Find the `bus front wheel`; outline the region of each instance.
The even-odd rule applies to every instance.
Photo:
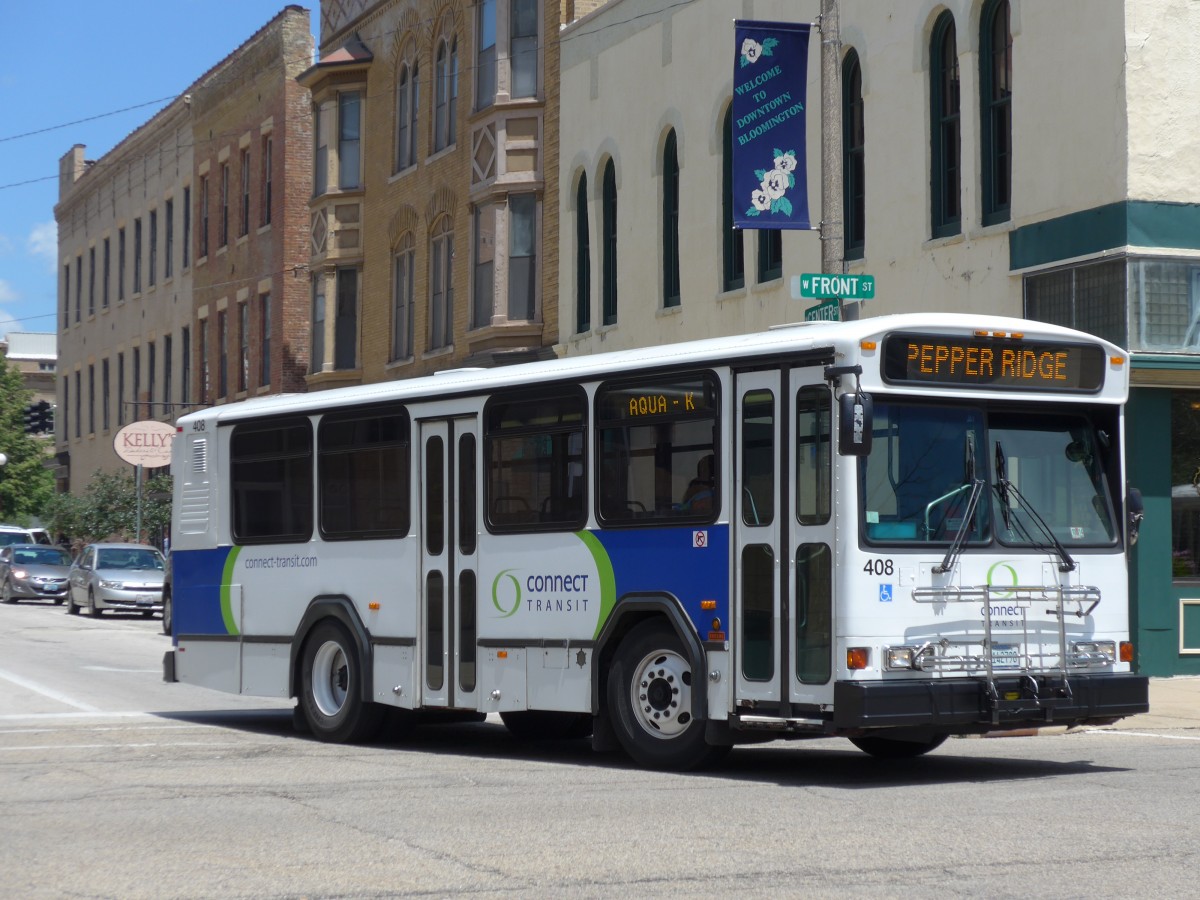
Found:
[[[705,741],[704,722],[692,717],[693,671],[680,639],[666,622],[659,621],[642,624],[624,638],[617,650],[608,674],[607,695],[610,718],[619,741],[630,757],[640,765],[655,769],[688,770],[711,764],[729,748],[709,746]]]
[[[939,747],[947,739],[947,735],[939,735],[925,741],[910,741],[879,737],[858,737],[849,739],[856,747],[874,757],[882,759],[897,759],[914,758],[925,754]]]
[[[338,743],[367,741],[377,732],[382,718],[381,707],[362,700],[362,681],[364,673],[354,642],[345,627],[331,619],[316,625],[305,642],[302,658],[300,704],[312,733],[322,741]]]

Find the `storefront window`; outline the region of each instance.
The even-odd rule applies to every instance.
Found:
[[[1172,574],[1175,579],[1189,579],[1200,578],[1200,391],[1174,391],[1172,399]]]

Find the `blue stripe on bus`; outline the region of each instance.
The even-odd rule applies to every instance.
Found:
[[[172,552],[172,602],[173,628],[176,634],[223,635],[236,633],[236,629],[231,632],[222,608],[222,587],[227,559],[234,547],[220,547],[213,549],[184,551],[176,550]]]
[[[701,638],[706,640],[714,618],[721,619],[721,631],[729,631],[729,529],[726,524],[702,528],[676,528],[596,531],[590,532],[600,543],[610,559],[615,579],[615,596],[619,598],[632,593],[667,592],[677,597]],[[701,610],[702,600],[716,600],[715,610]]]

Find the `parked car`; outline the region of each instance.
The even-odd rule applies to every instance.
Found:
[[[129,543],[93,543],[84,548],[70,570],[67,612],[76,615],[80,608],[86,608],[90,615],[99,616],[105,608],[137,611],[148,617],[162,609],[162,594],[164,571],[164,558],[157,549],[148,545]]]
[[[22,599],[47,599],[61,605],[66,598],[72,557],[65,549],[34,543],[16,543],[0,548],[0,602],[14,603]]]
[[[18,543],[36,543],[36,539],[33,533],[28,529],[18,526],[0,524],[0,547]]]
[[[46,545],[54,545],[55,543],[51,538],[49,533],[46,529],[34,527],[29,529],[35,543]]]

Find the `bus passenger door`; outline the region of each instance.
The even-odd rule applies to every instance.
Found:
[[[421,583],[419,651],[422,685],[421,705],[465,709],[477,709],[476,653],[477,649],[478,481],[479,477],[478,426],[475,416],[420,422],[419,484],[420,492]]]
[[[821,367],[804,367],[791,370],[790,407],[787,418],[789,433],[781,445],[787,448],[787,519],[790,536],[786,550],[790,574],[786,603],[789,623],[787,641],[790,653],[789,694],[793,715],[815,714],[833,703],[835,638],[834,573],[835,532],[833,514],[833,397]]]
[[[780,485],[780,374],[777,370],[737,374],[735,414],[737,436],[736,453],[731,456],[734,467],[735,501],[729,517],[734,531],[735,573],[733,623],[736,703],[744,707],[761,703],[776,704],[781,701],[781,566],[782,552],[779,515]]]
[[[736,383],[735,497],[729,520],[735,533],[734,652],[736,663],[735,702],[742,708],[778,709],[783,716],[818,717],[820,707],[832,703],[833,617],[832,609],[831,430],[832,397],[823,379],[823,366],[805,366],[784,373],[778,370],[738,373]]]

